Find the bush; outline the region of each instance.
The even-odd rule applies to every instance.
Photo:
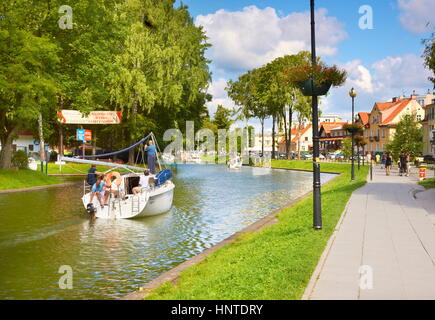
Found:
[[[28,167],[28,157],[26,153],[22,150],[19,150],[13,153],[12,162],[13,166],[19,169],[27,169]]]

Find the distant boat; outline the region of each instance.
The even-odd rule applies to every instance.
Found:
[[[241,169],[243,165],[242,163],[242,159],[238,156],[237,156],[233,158],[231,158],[228,162],[228,168],[232,170],[237,170]]]
[[[196,152],[190,152],[186,154],[186,162],[188,163],[201,164],[202,162],[200,154]]]
[[[170,153],[163,153],[162,155],[162,159],[164,163],[169,164],[171,164],[175,162],[175,156]]]

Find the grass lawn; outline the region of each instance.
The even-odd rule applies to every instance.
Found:
[[[38,186],[57,184],[62,183],[58,178],[52,177],[47,176],[41,172],[29,170],[0,170],[0,190],[16,189],[23,188]]]
[[[201,263],[188,269],[181,274],[179,282],[175,285],[167,283],[156,289],[145,299],[178,299],[183,300],[187,299],[258,300],[262,299],[269,300],[275,299],[279,300],[296,299],[301,298],[322,253],[353,191],[365,185],[369,167],[361,167],[361,170],[356,170],[356,181],[350,183],[350,165],[325,163],[321,165],[323,171],[342,173],[338,177],[322,188],[322,201],[324,230],[315,232],[312,228],[312,196],[302,200],[293,206],[282,211],[278,216],[279,222],[256,233],[247,233],[231,244],[221,248],[208,257]],[[312,169],[312,163],[308,161],[284,161],[273,161],[273,167],[297,169]]]
[[[435,178],[430,178],[432,179],[427,179],[419,182],[419,185],[421,185],[427,189],[435,188]]]

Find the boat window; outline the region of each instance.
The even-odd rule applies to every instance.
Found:
[[[136,176],[132,176],[134,177],[126,177],[125,180],[125,186],[126,194],[132,194],[133,192],[132,190],[133,188],[138,186],[139,185],[140,177]]]

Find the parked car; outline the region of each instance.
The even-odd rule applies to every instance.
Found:
[[[313,158],[312,154],[306,153],[301,153],[301,159],[306,160],[308,160]]]
[[[426,155],[423,157],[423,161],[426,162],[435,162],[435,157],[432,155]]]
[[[335,160],[344,159],[344,154],[340,153],[329,153],[328,156],[330,159]]]

